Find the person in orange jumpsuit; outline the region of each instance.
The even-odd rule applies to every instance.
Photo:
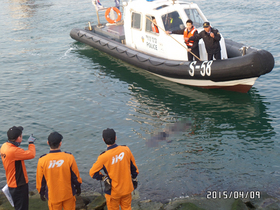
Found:
[[[76,205],[76,201],[75,194],[80,196],[81,190],[81,186],[82,180],[80,176],[79,172],[74,156],[70,153],[66,152],[62,152],[60,149],[62,142],[63,136],[57,132],[54,132],[49,135],[48,140],[48,144],[50,147],[50,152],[47,154],[41,156],[38,161],[36,179],[36,187],[40,195],[41,200],[45,201],[47,197],[48,201],[49,210],[62,210],[62,208],[65,210],[75,210]]]
[[[8,188],[12,198],[14,205],[15,210],[28,210],[29,202],[28,176],[25,165],[24,160],[32,159],[36,156],[36,151],[34,143],[36,139],[31,135],[28,140],[29,143],[28,150],[24,150],[19,147],[22,141],[22,135],[23,127],[19,126],[13,126],[7,131],[8,141],[2,145],[0,152],[4,168],[5,169]]]
[[[130,150],[127,146],[120,146],[115,143],[116,139],[116,134],[114,130],[108,128],[105,130],[103,130],[103,140],[107,145],[107,151],[101,153],[97,160],[93,165],[88,174],[93,178],[99,180],[103,180],[105,184],[105,194],[106,202],[108,210],[119,210],[120,205],[122,210],[131,210],[131,203],[132,197],[131,192],[138,187],[137,176],[139,172],[133,155]],[[106,175],[103,175],[100,171],[102,168]]]
[[[151,27],[152,25],[152,31],[156,33],[159,33],[159,31],[155,17],[152,17],[152,22]]]

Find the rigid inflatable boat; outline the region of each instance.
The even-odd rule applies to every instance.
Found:
[[[83,29],[74,28],[70,33],[71,38],[84,43],[135,66],[168,80],[181,84],[205,88],[216,88],[247,93],[254,84],[257,78],[273,70],[274,64],[274,58],[268,51],[255,49],[222,37],[220,41],[222,60],[207,60],[207,53],[202,38],[199,42],[200,61],[188,61],[187,51],[184,42],[183,35],[171,34],[166,34],[165,31],[171,31],[181,29],[185,27],[185,23],[189,19],[193,20],[193,24],[199,32],[203,30],[203,22],[207,21],[197,4],[178,1],[159,0],[153,1],[136,0],[136,1],[123,2],[123,13],[124,17],[121,21],[121,13],[116,7],[106,8],[102,7],[98,0],[93,2],[96,8],[98,21],[97,25],[91,26],[90,21],[88,26]],[[109,23],[101,24],[99,20],[99,11],[105,11],[106,18]],[[160,29],[158,33],[152,31],[152,18],[157,20],[157,24]],[[166,19],[172,17],[178,17],[177,21],[174,20],[172,26],[166,24]],[[117,12],[117,18],[113,17]]]

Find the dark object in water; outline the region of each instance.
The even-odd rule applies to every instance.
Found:
[[[187,131],[191,126],[192,123],[189,121],[180,121],[173,124],[168,125],[164,130],[164,131],[159,132],[155,135],[151,136],[151,138],[146,141],[146,145],[149,147],[156,147],[158,146],[158,142],[162,141],[166,141],[169,143],[172,141],[169,137],[176,134],[176,133],[183,132]]]

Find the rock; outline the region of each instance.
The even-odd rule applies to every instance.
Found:
[[[173,201],[166,205],[164,209],[169,210],[186,210],[184,209],[193,210],[204,210],[203,208],[199,208],[198,206],[193,203],[191,199],[181,199]]]
[[[243,203],[241,199],[236,199],[232,205],[232,206],[231,210],[248,210],[248,209],[245,203]]]
[[[37,192],[33,192],[31,193],[30,191],[30,194],[29,198],[38,199],[40,199],[40,194]],[[31,196],[31,194],[32,194],[32,195]]]
[[[93,197],[82,197],[83,201],[86,207],[89,203],[91,203],[91,201],[95,198]]]
[[[36,195],[35,195],[29,198],[29,210],[39,210],[37,209],[44,210],[48,210],[48,202],[46,201],[42,201],[40,198],[39,194],[38,194]]]
[[[141,203],[146,203],[153,202],[149,199],[141,201]]]
[[[140,199],[140,195],[138,190],[134,190],[132,193],[132,200],[136,200]]]
[[[14,208],[9,204],[5,203],[0,206],[0,210],[14,210]]]
[[[76,210],[79,210],[86,209],[86,206],[82,197],[80,196],[76,196]]]
[[[14,210],[14,208],[12,207],[4,194],[4,192],[3,194],[1,190],[0,197],[0,210]]]
[[[0,197],[0,205],[2,205],[3,204],[5,200],[7,200],[3,192],[1,190]]]
[[[132,210],[141,210],[140,206],[139,205],[139,201],[132,200],[131,206]]]
[[[177,208],[180,209],[196,209],[203,210],[201,209],[208,210],[231,210],[232,208],[233,202],[234,204],[235,199],[208,199],[204,197],[189,197],[187,198],[178,199],[174,201],[173,201],[166,205],[164,209],[167,210],[177,210]]]
[[[35,195],[36,193],[34,191],[30,191],[29,194],[31,196]]]
[[[140,209],[147,210],[159,210],[163,208],[163,204],[159,202],[151,202],[151,200],[146,200],[144,201],[140,201],[139,204]]]
[[[261,197],[256,197],[252,199],[250,198],[242,199],[243,202],[247,205],[248,209],[252,209],[269,210],[280,209],[280,200],[277,198],[273,197],[266,193],[264,193],[262,192],[260,196]]]
[[[106,204],[106,200],[104,196],[99,196],[95,198],[87,207],[88,210],[103,210]]]
[[[204,210],[204,209],[197,207],[195,204],[191,203],[182,203],[184,204],[180,204],[174,209],[179,210],[187,210],[185,209],[190,210]]]

